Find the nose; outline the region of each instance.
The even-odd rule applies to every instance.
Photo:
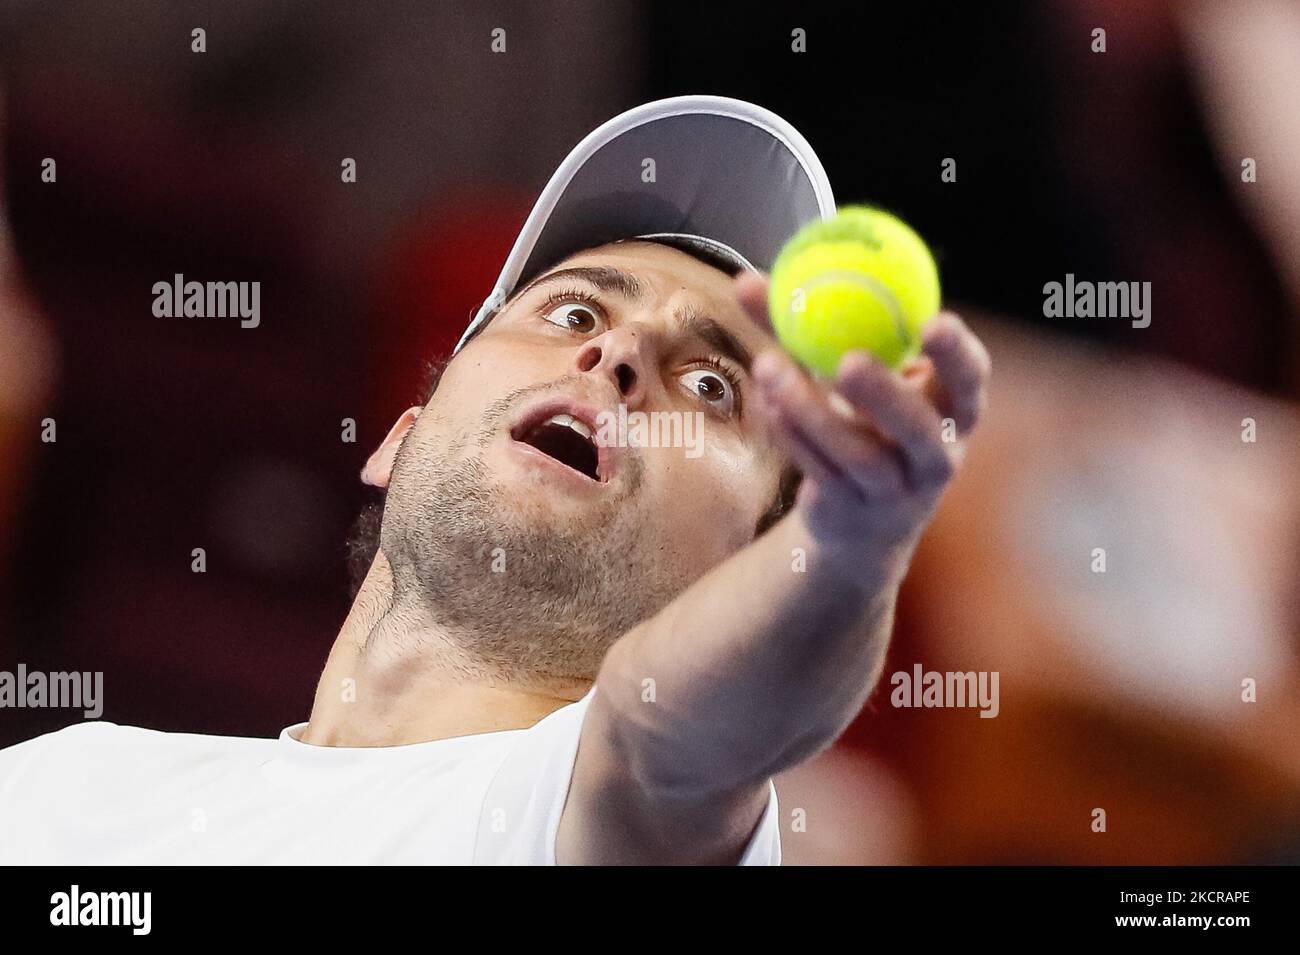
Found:
[[[651,334],[644,328],[638,328],[634,322],[611,329],[584,343],[575,355],[574,366],[578,373],[605,376],[617,389],[622,402],[630,408],[635,408],[645,400],[648,384],[652,379],[650,372],[653,366]]]

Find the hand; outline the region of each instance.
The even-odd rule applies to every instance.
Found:
[[[865,350],[852,352],[843,357],[833,383],[813,379],[780,348],[771,348],[756,357],[752,371],[763,411],[775,439],[791,456],[804,475],[796,507],[816,539],[848,548],[850,553],[910,552],[933,513],[941,494],[962,461],[970,433],[984,407],[991,361],[984,346],[957,315],[945,311],[926,324],[921,355],[894,372]],[[735,279],[736,295],[752,319],[770,331],[767,277],[746,272]]]

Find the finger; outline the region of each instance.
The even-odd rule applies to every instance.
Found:
[[[962,320],[952,313],[943,313],[935,318],[926,328],[923,339],[923,351],[933,364],[935,372],[929,387],[929,396],[941,415],[953,418],[959,434],[964,434],[973,428],[987,402],[987,383],[991,369],[991,359],[986,348]]]
[[[813,381],[787,356],[774,349],[759,356],[754,365],[755,377],[772,418],[791,441],[806,446],[791,448],[795,452],[816,454],[820,460],[816,462],[829,477],[849,483],[860,497],[867,499],[901,491],[904,485],[900,462],[891,444],[872,429],[869,422],[848,409],[848,415],[835,407],[835,396]]]
[[[768,306],[768,296],[769,280],[765,274],[746,270],[736,276],[733,284],[735,293],[747,315],[761,328],[768,331],[772,330]]]
[[[805,478],[832,486],[846,484],[846,475],[821,452],[815,441],[808,436],[781,409],[773,409],[771,416],[774,438],[790,457],[794,465]]]
[[[883,436],[897,446],[907,464],[909,477],[918,484],[942,483],[951,476],[954,465],[941,439],[941,420],[933,406],[906,381],[868,353],[850,351],[840,362],[835,388],[857,409],[868,416]]]
[[[755,413],[761,427],[772,442],[790,455],[793,463],[806,478],[832,483],[844,480],[842,472],[817,449],[813,440],[802,432],[786,411],[779,399],[769,393],[770,384],[780,372],[768,365],[777,361],[760,354],[750,369],[755,385],[756,400],[747,406]]]

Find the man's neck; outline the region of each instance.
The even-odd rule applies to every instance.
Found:
[[[330,652],[316,692],[310,719],[296,737],[303,743],[344,747],[390,746],[529,727],[553,711],[582,697],[591,686],[583,681],[556,688],[528,687],[485,678],[446,635],[419,615],[393,606],[393,587],[388,561],[379,551]]]

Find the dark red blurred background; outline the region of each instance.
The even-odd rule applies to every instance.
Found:
[[[1294,746],[1296,666],[1294,459],[1297,442],[1297,295],[1279,261],[1300,258],[1252,215],[1205,96],[1217,35],[1176,3],[917,4],[867,12],[860,3],[821,3],[771,11],[756,5],[578,0],[566,3],[33,3],[10,5],[3,49],[7,296],[10,406],[4,409],[5,499],[0,515],[0,668],[104,670],[107,720],[178,731],[265,736],[306,717],[324,658],[349,605],[343,543],[364,497],[357,475],[365,457],[416,393],[424,363],[449,348],[491,285],[540,188],[569,149],[600,121],[645,100],[686,92],[740,96],[773,109],[797,125],[821,156],[840,201],[874,201],[904,215],[936,248],[947,298],[990,335],[1007,425],[946,509],[906,588],[890,667],[985,664],[1004,673],[1002,718],[891,709],[886,685],[838,750],[789,785],[809,801],[844,791],[863,832],[860,846],[807,848],[803,861],[1164,862],[1294,859],[1300,770]],[[1246,414],[1276,422],[1271,458],[1249,466],[1279,545],[1253,534],[1242,550],[1270,575],[1268,624],[1234,614],[1257,599],[1224,593],[1223,622],[1278,707],[1242,723],[1186,688],[1126,696],[1126,676],[1076,668],[1052,641],[1072,627],[1052,605],[1054,583],[1025,577],[1038,560],[1001,533],[1027,513],[1005,462],[1056,459],[1055,444],[1115,451],[1117,426],[1141,449],[1170,430],[1125,416],[1163,401],[1234,435]],[[1122,321],[1043,319],[1042,285],[1065,275],[1153,283],[1154,322],[1142,331]],[[262,325],[154,318],[151,286],[173,276],[262,282]],[[0,746],[65,725],[64,710],[9,710],[0,715]],[[1174,470],[1219,467],[1192,445],[1165,455]],[[1119,806],[1108,842],[1087,829],[1091,806]],[[1154,620],[1196,589],[1188,578],[1160,590]],[[1172,532],[1173,553],[1212,551],[1202,531]],[[1101,490],[1101,513],[1126,526],[1114,492]],[[1089,513],[1035,523],[1044,539]],[[809,53],[790,53],[791,28],[807,29]],[[507,53],[489,51],[492,28],[507,29]],[[940,181],[942,158],[957,158],[958,182]],[[1107,28],[1107,53],[1089,50],[1094,26]],[[40,181],[43,158],[57,159],[57,185]],[[190,52],[192,28],[207,30],[207,53]],[[192,548],[206,548],[207,573],[191,573]],[[38,440],[45,417],[57,421],[57,443]],[[357,160],[357,182],[340,182],[343,158]],[[340,440],[344,418],[357,421],[357,443]],[[1083,501],[1078,486],[1060,485],[1066,502]],[[1228,463],[1209,483],[1237,481]]]

